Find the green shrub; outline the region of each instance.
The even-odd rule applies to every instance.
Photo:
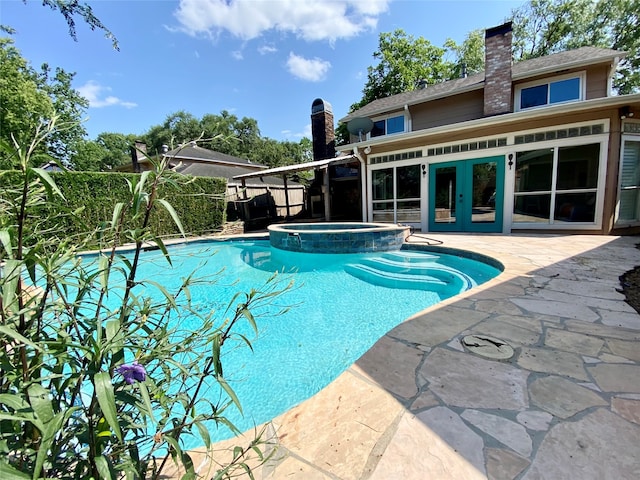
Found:
[[[43,231],[50,237],[57,237],[61,240],[66,239],[84,239],[102,225],[106,219],[111,220],[114,205],[127,199],[130,190],[129,185],[138,181],[141,174],[121,173],[73,172],[56,172],[49,174],[63,195],[54,197],[33,206],[27,219],[26,229]],[[186,234],[192,236],[209,234],[220,229],[225,220],[226,203],[224,197],[226,186],[226,179],[199,177],[191,177],[164,172],[165,178],[171,178],[172,182],[161,183],[157,194],[170,202],[180,218]],[[157,208],[151,214],[149,227],[160,237],[179,236],[180,231],[171,217],[165,209]],[[1,171],[0,181],[8,189],[19,186],[21,179],[21,173],[17,171]],[[126,237],[123,242],[132,240]],[[89,247],[98,247],[95,243]]]

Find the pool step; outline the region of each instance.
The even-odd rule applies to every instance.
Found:
[[[419,252],[404,250],[388,252],[381,254],[383,258],[393,261],[407,263],[422,263],[426,261],[431,261],[439,259],[438,255],[434,255],[423,252]]]
[[[369,264],[345,264],[345,271],[355,277],[372,284],[392,288],[416,289],[439,292],[454,295],[462,292],[470,288],[474,285],[473,281],[465,275],[453,270],[431,267],[433,268],[420,267],[416,270],[407,272],[406,267],[402,266],[403,270],[389,268],[393,265],[382,263],[385,269],[377,268]]]

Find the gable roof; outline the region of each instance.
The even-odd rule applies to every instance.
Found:
[[[356,117],[367,117],[403,109],[405,105],[409,106],[484,88],[484,71],[468,77],[450,80],[433,85],[429,85],[425,88],[405,92],[376,100],[342,118],[339,122],[346,122]],[[625,56],[625,52],[594,47],[583,47],[562,52],[519,62],[512,65],[512,79],[520,80],[555,71],[610,62]]]
[[[173,170],[181,174],[202,177],[209,177],[226,178],[229,184],[239,184],[240,182],[232,177],[242,175],[254,174],[264,171],[239,166],[205,163],[201,161],[196,163],[188,163],[180,164]],[[278,177],[270,177],[266,176],[263,180],[256,180],[253,184],[260,184],[261,183],[269,185],[283,185],[282,179]],[[298,183],[290,181],[294,185]]]
[[[255,163],[250,160],[203,148],[196,145],[194,141],[190,143],[176,148],[163,154],[166,157],[174,158],[178,160],[187,160],[206,163],[215,163],[228,164],[236,166],[245,166],[254,169],[269,168],[266,166]]]

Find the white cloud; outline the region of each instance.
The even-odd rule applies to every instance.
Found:
[[[114,96],[105,94],[111,90],[111,88],[103,86],[92,80],[77,89],[81,96],[85,98],[89,101],[89,106],[93,108],[99,108],[111,106],[122,106],[126,108],[132,108],[137,107],[136,103],[124,101]]]
[[[181,0],[174,14],[180,25],[181,30],[193,36],[200,35],[215,37],[225,31],[242,40],[254,39],[269,31],[276,31],[286,34],[291,34],[308,41],[319,41],[326,40],[332,42],[338,39],[354,37],[365,31],[374,30],[379,16],[387,11],[390,0],[333,0],[329,1],[305,0]]]
[[[287,62],[287,69],[294,76],[303,80],[314,82],[319,82],[325,79],[328,71],[331,67],[330,62],[318,58],[308,59],[290,52]]]
[[[258,48],[258,52],[262,55],[264,55],[277,52],[277,48],[271,45],[264,45]]]
[[[231,56],[236,60],[243,60],[243,55],[241,51],[236,50],[231,52]]]

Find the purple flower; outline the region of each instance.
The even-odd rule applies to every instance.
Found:
[[[136,381],[144,381],[146,377],[146,369],[135,361],[131,364],[124,364],[118,367],[116,371],[122,375],[128,384],[132,384]]]

